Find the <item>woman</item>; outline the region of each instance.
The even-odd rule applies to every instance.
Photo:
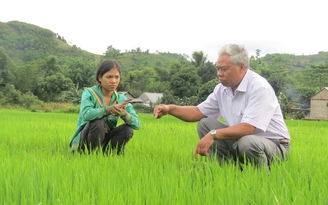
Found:
[[[100,65],[97,71],[96,78],[99,84],[95,86],[85,89],[82,94],[79,116],[76,130],[70,142],[70,147],[73,152],[77,150],[81,153],[85,153],[86,149],[89,153],[92,151],[101,151],[106,154],[110,151],[115,150],[117,154],[122,153],[125,145],[133,137],[133,130],[138,130],[140,127],[140,120],[132,105],[129,102],[133,99],[127,99],[123,94],[117,93],[116,89],[120,82],[121,70],[117,62],[110,60],[105,60]],[[125,122],[117,127],[118,116]]]

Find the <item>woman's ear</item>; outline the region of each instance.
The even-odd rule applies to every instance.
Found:
[[[101,79],[99,75],[97,78],[97,81],[100,85],[101,83]]]

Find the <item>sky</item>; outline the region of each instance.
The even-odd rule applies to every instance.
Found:
[[[144,51],[149,50],[152,54],[157,51],[191,55],[196,51],[203,51],[209,61],[216,62],[218,55],[218,51],[224,44],[235,43],[244,45],[251,55],[256,55],[256,49],[260,49],[260,56],[276,53],[285,53],[297,55],[309,55],[316,54],[321,51],[328,52],[328,22],[326,2],[322,0],[224,0],[119,0],[95,0],[91,1],[81,0],[5,0],[1,2],[0,13],[0,22],[4,23],[15,20],[31,24],[48,29],[64,37],[69,43],[95,54],[103,54],[110,45],[122,52],[138,48]]]

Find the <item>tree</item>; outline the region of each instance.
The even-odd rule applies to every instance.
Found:
[[[259,58],[260,54],[260,51],[262,50],[256,49],[256,57],[252,56],[250,58],[250,67],[251,69],[259,74],[261,74],[262,69],[263,70],[266,70],[267,69],[267,65],[265,61],[262,61],[260,57]]]
[[[261,50],[260,49],[256,49],[256,60],[261,59],[259,58]]]
[[[290,114],[292,110],[292,104],[288,99],[286,95],[282,92],[280,92],[277,97],[278,97],[278,100],[281,107],[281,110],[283,114],[284,118],[286,118],[286,116]]]
[[[202,85],[199,89],[198,94],[198,98],[199,102],[201,102],[205,100],[206,100],[206,99],[210,93],[212,93],[216,85],[219,83],[217,78],[215,79],[213,79]]]
[[[205,63],[207,59],[207,55],[205,56],[203,52],[204,51],[200,51],[198,52],[196,51],[192,53],[192,63],[193,65],[196,69],[197,70],[202,67]]]
[[[33,90],[33,87],[36,81],[37,77],[37,75],[38,67],[35,65],[26,64],[17,68],[17,70],[15,73],[16,79],[17,79],[14,83],[15,87],[23,93],[26,93]]]
[[[261,75],[263,75],[269,82],[273,88],[277,96],[281,91],[282,91],[286,84],[287,69],[289,65],[288,64],[287,62],[284,62],[284,59],[282,55],[277,54],[273,56],[272,61],[268,63],[268,67],[264,69],[261,69]]]
[[[0,103],[4,105],[16,105],[21,103],[21,92],[15,89],[14,85],[9,83],[7,83],[3,89],[2,91],[3,95],[3,97],[4,98],[0,99]]]
[[[60,100],[63,102],[69,102],[77,105],[80,104],[81,100],[81,96],[83,91],[82,89],[79,89],[79,85],[77,84],[74,86],[70,86],[67,91],[64,91],[62,96]]]
[[[181,104],[186,106],[188,105],[192,105],[195,106],[199,104],[198,101],[198,97],[196,96],[193,96],[189,97],[184,97],[182,98],[183,104]]]
[[[56,75],[54,74],[59,73],[61,72],[61,70],[57,62],[58,62],[58,60],[56,56],[50,55],[52,56],[47,57],[46,62],[44,69],[45,74],[46,78],[48,76]]]
[[[54,56],[49,56],[44,63],[40,68],[41,71],[37,79],[36,83],[34,87],[33,92],[38,98],[44,101],[49,102],[51,101],[54,102],[58,101],[62,92],[68,90],[73,84],[71,79],[66,77],[61,73],[61,69],[57,63],[57,58]]]
[[[161,97],[161,103],[166,104],[177,104],[173,96],[171,91],[167,90],[164,92],[162,99]]]
[[[318,87],[319,89],[320,90],[328,85],[328,77],[327,79],[328,73],[328,65],[327,63],[325,64],[315,65],[311,65],[311,72],[310,76],[312,79],[311,81],[313,82],[314,86]]]
[[[172,76],[171,83],[170,87],[173,92],[174,96],[177,96],[181,98],[184,97],[189,97],[197,95],[201,82],[201,78],[199,77],[194,69],[186,68],[188,69],[183,69],[175,74],[176,75]]]
[[[193,52],[191,62],[192,66],[194,67],[197,72],[197,74],[201,77],[202,81],[202,85],[203,84],[215,78],[217,73],[215,64],[214,64],[211,62],[207,61],[207,55],[205,56],[203,52],[204,51],[195,52],[197,51]]]
[[[194,66],[188,61],[182,60],[176,60],[178,61],[173,61],[170,66],[169,69],[169,76],[173,76],[178,72],[179,72],[183,69],[187,69],[189,68],[195,71],[196,71]]]
[[[119,49],[116,49],[111,45],[107,47],[107,49],[104,54],[106,59],[111,59],[115,60],[119,59],[123,55]]]
[[[0,85],[4,86],[5,84],[10,83],[14,83],[14,76],[13,72],[15,68],[15,65],[9,57],[5,52],[3,48],[1,46],[0,48]]]
[[[22,106],[28,109],[29,109],[33,108],[31,107],[37,105],[42,105],[43,103],[43,102],[39,100],[37,96],[35,96],[32,92],[28,91],[28,92],[23,94],[21,98],[21,105],[24,105]]]
[[[146,87],[146,91],[151,92],[164,93],[165,91],[170,89],[170,82],[160,82],[153,80],[149,82],[148,83]]]
[[[134,93],[140,93],[140,95],[143,91],[147,90],[147,86],[151,85],[155,82],[159,82],[159,78],[156,71],[152,68],[148,67],[146,67],[141,70],[137,70],[129,72],[129,76],[127,81],[125,81],[123,82],[129,83],[129,90]]]
[[[70,87],[74,87],[72,81],[68,78],[66,78],[63,74],[59,73],[57,73],[57,74],[49,76],[48,76],[42,80],[41,80],[37,83],[38,91],[38,97],[42,100],[46,102],[54,102],[58,101],[59,98],[60,100],[60,94],[64,91],[68,91]]]
[[[310,107],[310,103],[311,99],[316,93],[317,92],[314,88],[308,87],[298,87],[300,88],[296,88],[296,90],[299,94],[298,101],[302,106],[304,108],[308,108]]]
[[[86,87],[90,87],[96,83],[95,73],[96,73],[95,69],[95,65],[89,61],[85,60],[81,58],[77,58],[77,59],[72,60],[68,65],[67,71],[68,77],[72,80],[73,84],[77,85],[80,87],[78,89]]]
[[[154,69],[159,77],[160,81],[163,82],[168,82],[170,81],[170,77],[168,69],[163,68],[159,66],[156,66]]]
[[[198,68],[197,70],[197,74],[200,76],[202,83],[202,84],[206,83],[211,80],[213,79],[217,79],[217,71],[216,66],[212,63],[208,61],[203,66]]]

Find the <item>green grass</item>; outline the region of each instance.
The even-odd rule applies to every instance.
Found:
[[[193,153],[198,140],[196,132],[196,123],[185,123],[167,115],[159,120],[155,120],[151,114],[140,114],[142,125],[141,129],[136,131],[132,139],[127,145],[125,155],[105,157],[101,155],[92,155],[88,156],[72,155],[69,150],[68,143],[75,129],[77,114],[45,113],[8,110],[0,110],[0,157],[1,161],[0,170],[0,204],[108,204],[242,204],[328,204],[328,171],[326,167],[328,162],[328,122],[320,121],[286,121],[292,137],[292,150],[289,160],[279,165],[274,165],[269,176],[266,169],[256,169],[250,166],[245,168],[242,173],[234,164],[227,164],[221,167],[215,162],[209,161],[202,157],[193,158]]]

